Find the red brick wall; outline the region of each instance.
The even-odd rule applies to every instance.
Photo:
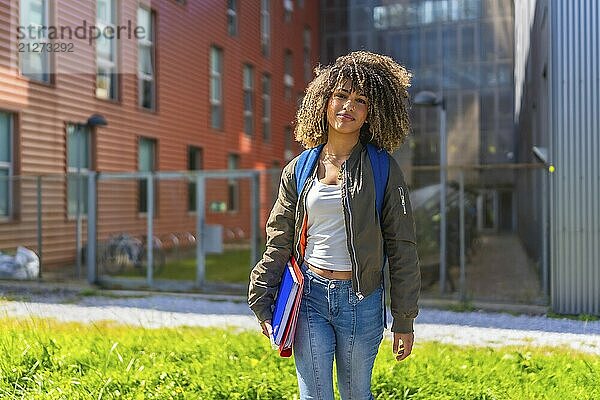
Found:
[[[107,118],[108,126],[97,128],[93,134],[95,169],[101,172],[137,170],[138,138],[147,137],[157,140],[157,169],[164,171],[179,171],[187,169],[187,148],[191,145],[203,148],[205,169],[227,169],[227,155],[234,153],[240,155],[240,167],[244,169],[269,169],[275,161],[284,166],[284,128],[292,122],[296,106],[296,98],[305,88],[302,57],[304,26],[310,27],[312,35],[312,66],[318,62],[318,0],[306,0],[304,8],[295,8],[291,23],[284,22],[283,1],[271,0],[271,50],[269,58],[262,55],[260,40],[260,0],[238,1],[239,30],[236,38],[227,35],[226,0],[189,1],[183,6],[172,0],[145,0],[141,2],[155,10],[157,25],[157,110],[152,112],[138,108],[136,74],[127,73],[120,76],[120,101],[114,102],[97,99],[95,95],[95,48],[88,46],[79,48],[79,68],[90,70],[90,74],[58,74],[50,85],[33,82],[20,75],[17,65],[16,34],[13,29],[19,22],[19,0],[0,0],[0,111],[15,112],[17,122],[15,132],[15,175],[65,174],[66,170],[66,124],[86,121],[91,114],[98,113]],[[44,262],[48,264],[60,264],[74,255],[74,221],[66,216],[66,186],[62,180],[44,186],[43,207]],[[144,232],[146,220],[137,213],[136,191],[134,185],[120,191],[106,182],[99,190],[99,237],[118,231]],[[15,182],[15,203],[17,211],[13,219],[0,220],[0,249],[9,249],[21,244],[36,249],[36,202],[34,180]],[[187,184],[162,181],[159,185],[158,213],[154,223],[158,235],[195,230],[194,216],[187,212]],[[211,44],[222,48],[224,57],[223,89],[224,109],[224,128],[221,132],[210,128],[209,77],[209,53]],[[51,24],[77,26],[84,19],[91,23],[95,22],[95,1],[62,0],[53,4]],[[242,67],[246,63],[254,65],[255,135],[250,138],[243,133]],[[224,224],[226,228],[240,227],[249,233],[249,191],[242,190],[240,213],[208,214],[208,222]],[[262,124],[261,77],[263,72],[271,73],[272,137],[269,142],[263,141]],[[284,54],[286,47],[293,52],[295,87],[292,101],[285,101],[283,81]],[[134,71],[137,64],[137,48],[134,42],[123,42],[118,51],[122,70]],[[136,21],[138,0],[119,0],[119,24]],[[271,192],[265,185],[261,190],[261,227],[272,203]],[[226,198],[226,191],[213,184],[206,198]],[[64,68],[62,54],[54,54],[54,61]]]

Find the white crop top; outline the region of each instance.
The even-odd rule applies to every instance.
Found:
[[[351,271],[352,267],[347,245],[347,240],[341,195],[341,185],[327,185],[315,179],[307,194],[306,201],[306,207],[308,215],[307,244],[305,254],[306,262],[318,268],[339,271]]]

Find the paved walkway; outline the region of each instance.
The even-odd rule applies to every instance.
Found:
[[[245,303],[241,301],[214,301],[196,296],[182,295],[152,295],[136,297],[126,296],[120,297],[90,296],[82,297],[78,295],[59,293],[28,294],[19,299],[0,301],[0,316],[20,318],[36,317],[88,323],[96,321],[109,320],[128,325],[148,327],[202,326],[207,327],[213,326],[258,330],[258,324]],[[418,341],[437,341],[450,344],[483,346],[526,345],[564,347],[600,355],[600,321],[588,322],[549,318],[542,316],[515,316],[503,313],[457,312],[423,309],[416,322],[415,333]]]

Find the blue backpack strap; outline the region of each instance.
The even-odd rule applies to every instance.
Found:
[[[389,174],[389,155],[384,149],[377,147],[369,143],[367,146],[368,153],[374,177],[376,197],[376,207],[380,223],[381,225],[383,202]],[[384,245],[384,259],[382,267],[382,277],[384,288],[382,299],[382,304],[384,328],[387,328],[387,313],[386,306],[385,283],[385,275],[383,270],[387,259]]]
[[[301,153],[297,162],[295,166],[295,177],[298,197],[300,195],[308,177],[313,169],[324,146],[324,143],[318,146],[310,149],[305,150]]]
[[[367,146],[368,153],[370,160],[375,182],[376,200],[376,207],[380,221],[381,221],[382,215],[383,202],[389,174],[389,154],[383,149],[377,147],[369,143]]]

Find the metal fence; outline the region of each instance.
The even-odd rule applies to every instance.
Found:
[[[145,173],[89,173],[78,176],[11,177],[12,217],[0,221],[0,250],[14,251],[18,244],[30,248],[41,257],[41,278],[45,280],[84,279],[110,287],[139,287],[175,290],[230,290],[240,292],[247,286],[249,272],[264,249],[264,224],[277,193],[280,171],[230,171],[161,172]],[[446,214],[441,214],[442,203],[439,167],[414,167],[405,171],[415,218],[422,275],[423,297],[543,304],[547,304],[549,282],[547,185],[548,173],[541,165],[496,165],[449,167],[445,201]]]
[[[453,298],[464,302],[481,301],[534,304],[547,304],[549,283],[548,242],[548,231],[547,184],[548,172],[539,164],[456,166],[447,168],[448,181],[445,199],[441,195],[439,180],[440,167],[413,167],[411,174],[411,199],[415,217],[422,278],[422,296],[432,298]],[[445,235],[441,229],[442,225],[446,227]],[[445,216],[439,211],[446,208]]]

